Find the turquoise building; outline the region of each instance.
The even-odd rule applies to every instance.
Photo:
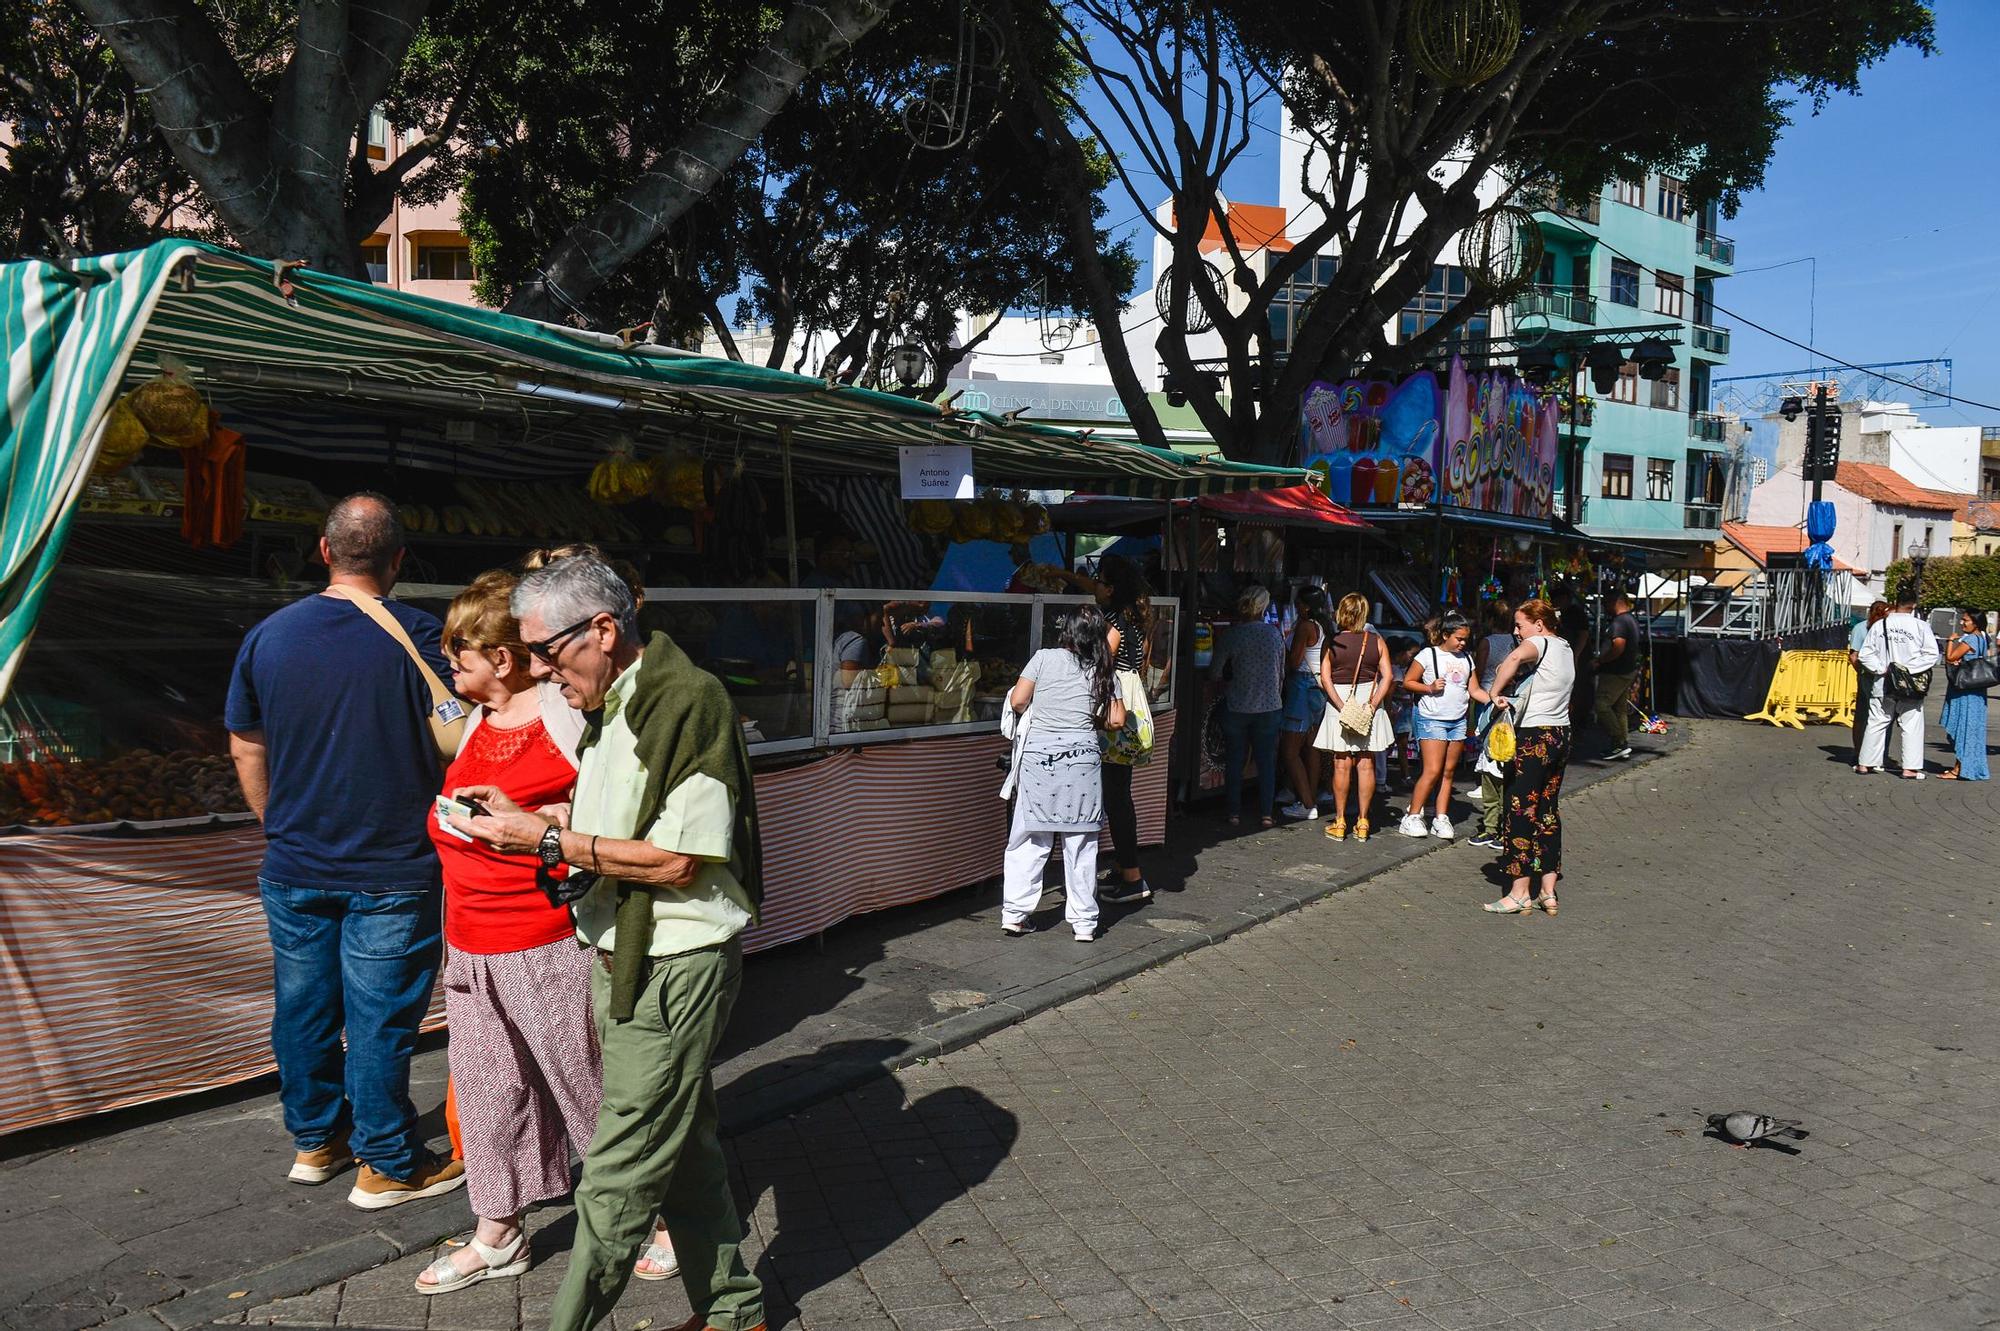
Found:
[[[1582,449],[1578,502],[1569,510],[1590,534],[1659,544],[1703,545],[1719,539],[1733,423],[1711,410],[1711,380],[1728,359],[1731,331],[1720,323],[1713,305],[1715,282],[1733,273],[1734,243],[1718,232],[1714,207],[1695,204],[1675,177],[1651,173],[1641,180],[1613,182],[1582,205],[1542,197],[1531,202],[1545,245],[1537,282],[1507,310],[1512,331],[1524,340],[1544,331],[1563,343],[1607,331],[1652,329],[1672,347],[1672,366],[1656,379],[1644,378],[1628,356],[1610,393],[1597,393],[1587,372],[1578,375],[1573,426],[1566,410],[1563,429]]]

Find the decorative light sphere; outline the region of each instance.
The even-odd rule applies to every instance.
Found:
[[[1519,0],[1413,0],[1408,13],[1407,44],[1410,58],[1425,75],[1447,87],[1469,88],[1485,82],[1504,70],[1517,51],[1523,34]]]
[[[1545,249],[1543,235],[1531,211],[1512,204],[1499,204],[1481,214],[1461,235],[1459,249],[1460,264],[1478,285],[1498,298],[1506,298],[1533,283]]]

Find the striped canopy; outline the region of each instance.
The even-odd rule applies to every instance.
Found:
[[[744,455],[775,455],[788,438],[793,461],[807,470],[896,473],[899,445],[969,444],[980,484],[1181,496],[1295,485],[1305,478],[1298,470],[1189,459],[1180,453],[889,394],[520,318],[274,264],[196,242],[162,241],[139,251],[83,260],[66,269],[33,260],[0,266],[0,299],[9,369],[4,447],[9,480],[0,538],[0,697],[12,677],[96,451],[104,418],[119,393],[156,374],[163,354],[184,361],[225,422],[259,446],[288,447],[331,460],[384,461],[516,478],[588,471],[612,431],[623,431],[649,451],[673,443]]]

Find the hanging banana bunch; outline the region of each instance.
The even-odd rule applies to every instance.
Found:
[[[620,505],[633,502],[650,494],[653,483],[652,467],[635,459],[632,438],[622,432],[613,436],[610,454],[593,468],[587,484],[589,496],[601,505]]]

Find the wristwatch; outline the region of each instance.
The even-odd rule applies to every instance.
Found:
[[[537,847],[537,855],[542,865],[547,869],[552,870],[564,862],[561,844],[562,830],[558,825],[552,824],[543,832]]]

